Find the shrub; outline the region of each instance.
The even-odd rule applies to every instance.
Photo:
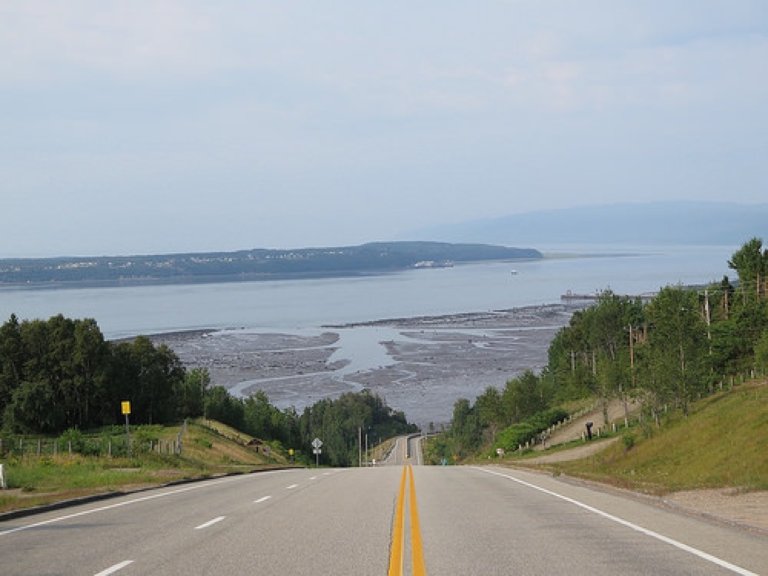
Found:
[[[633,433],[625,431],[622,436],[622,440],[626,451],[630,450],[634,447],[635,443],[635,437]]]

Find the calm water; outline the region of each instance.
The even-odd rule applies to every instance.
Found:
[[[652,292],[671,284],[699,284],[735,275],[727,266],[727,261],[739,246],[635,248],[554,246],[538,248],[547,253],[565,255],[532,262],[470,264],[441,269],[422,269],[374,277],[187,285],[74,289],[0,289],[0,317],[4,322],[13,312],[21,319],[44,318],[60,313],[73,318],[95,318],[107,338],[200,328],[299,329],[334,324],[389,318],[492,310],[558,302],[565,291],[588,293],[609,288],[620,294],[638,294]],[[601,256],[578,256],[608,252]]]

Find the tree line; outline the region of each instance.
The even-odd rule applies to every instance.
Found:
[[[208,370],[201,368],[187,370],[173,350],[165,345],[155,345],[148,337],[140,336],[129,341],[106,341],[94,319],[70,319],[58,314],[47,320],[20,320],[14,315],[0,327],[0,430],[8,434],[57,435],[69,430],[87,430],[122,424],[122,401],[131,401],[130,423],[135,424],[170,424],[194,417],[217,419],[255,437],[306,452],[315,436],[323,438],[326,461],[334,465],[348,465],[356,461],[358,429],[382,439],[416,429],[406,421],[404,413],[391,410],[380,397],[367,391],[319,401],[299,414],[293,409],[281,410],[271,404],[263,392],[244,398],[233,398],[224,387],[212,386]]]
[[[619,398],[628,406],[631,401],[639,401],[645,413],[657,421],[661,412],[669,408],[688,413],[691,402],[713,392],[734,379],[768,373],[768,249],[764,249],[761,239],[753,238],[741,246],[728,261],[728,267],[736,272],[738,279],[732,282],[727,275],[720,281],[701,287],[667,286],[648,301],[618,296],[609,291],[603,292],[593,306],[574,313],[568,325],[558,332],[549,347],[547,367],[539,374],[528,372],[507,382],[503,390],[489,388],[472,403],[464,399],[456,403],[448,432],[438,444],[443,453],[470,454],[483,445],[493,444],[508,427],[533,420],[541,421],[544,412],[570,400],[592,397],[602,404],[606,421],[608,400]]]

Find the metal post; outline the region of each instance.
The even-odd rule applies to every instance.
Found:
[[[129,456],[132,452],[131,447],[131,442],[129,426],[129,416],[126,412],[125,417],[125,423],[126,433],[127,445]]]

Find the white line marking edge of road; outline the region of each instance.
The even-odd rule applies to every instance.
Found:
[[[124,568],[134,562],[133,560],[127,560],[120,563],[114,565],[96,574],[95,576],[108,576]]]
[[[148,495],[108,505],[98,507],[56,517],[51,519],[20,526],[3,531],[0,531],[0,536],[6,535],[31,529],[99,512],[106,511],[130,505],[195,490],[213,486],[224,483],[242,480],[252,478],[252,475],[242,475],[212,480],[208,480],[192,484],[172,490],[153,493]],[[287,470],[271,470],[260,472],[259,476],[263,475],[281,473]]]
[[[525,481],[504,473],[478,467],[473,468],[485,473],[501,477],[573,504],[586,510],[641,533],[671,545],[677,548],[743,576],[760,576],[755,573],[735,565],[705,552],[658,533],[635,524],[574,499]]]

